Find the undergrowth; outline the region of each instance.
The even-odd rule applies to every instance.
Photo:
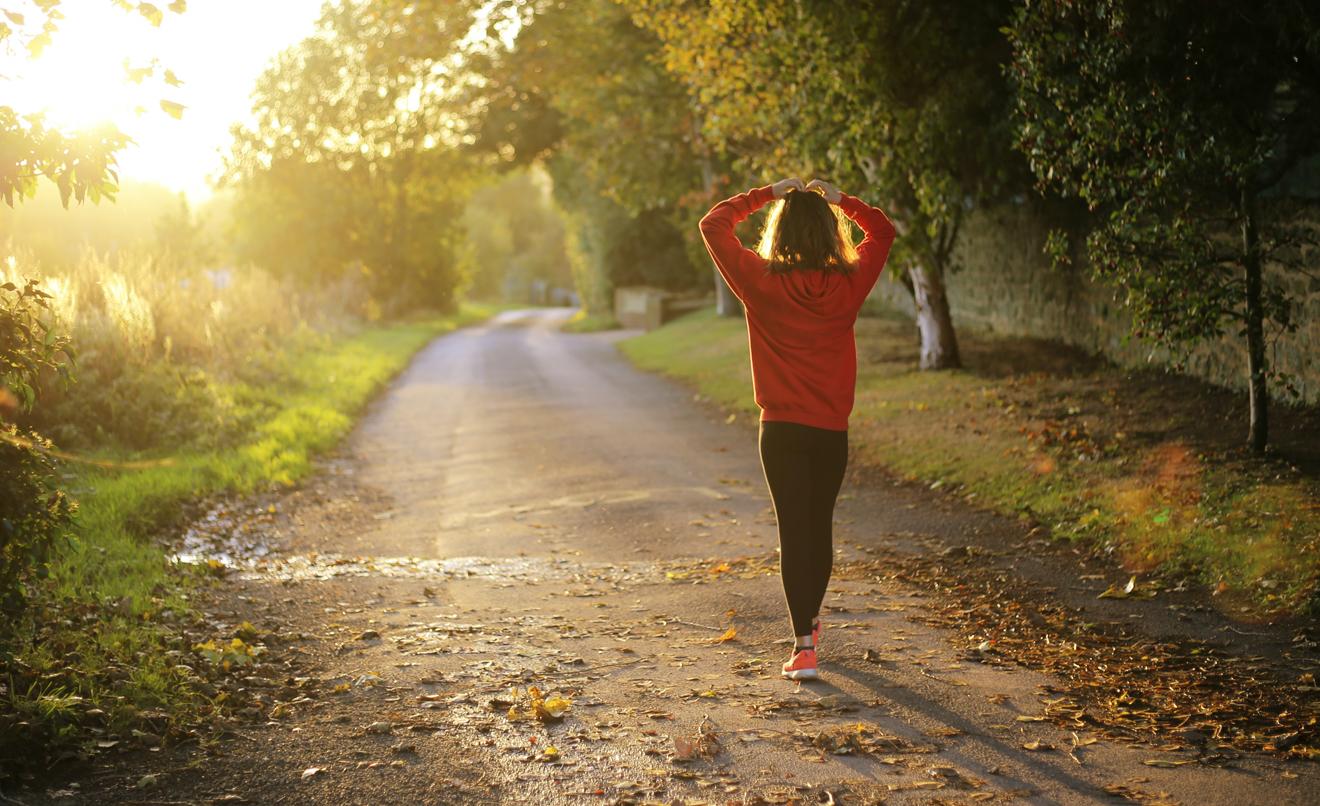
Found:
[[[468,306],[454,315],[326,333],[261,357],[263,382],[214,378],[208,404],[187,403],[197,416],[229,418],[224,429],[202,428],[172,444],[155,440],[149,450],[130,450],[122,443],[80,453],[60,467],[68,489],[79,505],[73,532],[49,560],[40,592],[10,628],[0,663],[0,779],[65,756],[86,757],[114,746],[157,746],[221,705],[224,695],[207,679],[212,664],[197,642],[210,628],[189,603],[197,584],[215,568],[175,563],[162,536],[190,502],[204,496],[291,484],[308,473],[315,454],[332,446],[347,433],[364,404],[432,337],[490,314],[488,309]],[[210,636],[232,642],[234,636]]]

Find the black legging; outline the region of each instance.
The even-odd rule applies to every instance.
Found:
[[[810,635],[813,619],[819,612],[832,570],[832,515],[847,463],[847,431],[828,430],[789,422],[770,421],[761,423],[759,442],[760,457],[777,519],[781,552],[781,576],[795,636]]]

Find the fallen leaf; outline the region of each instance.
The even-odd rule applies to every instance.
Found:
[[[540,717],[543,711],[545,717],[554,720],[562,718],[567,711],[571,709],[571,702],[568,698],[561,696],[553,695],[541,702],[540,708],[536,711]]]
[[[674,760],[679,761],[690,761],[697,755],[698,743],[690,739],[683,737],[673,736],[674,752]]]
[[[1120,599],[1128,597],[1134,592],[1136,584],[1136,576],[1134,575],[1129,580],[1126,585],[1121,588],[1114,586],[1110,586],[1103,592],[1096,598],[1115,598]]]

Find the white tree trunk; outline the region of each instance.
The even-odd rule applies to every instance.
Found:
[[[920,369],[936,369],[959,368],[961,364],[956,336],[949,309],[942,271],[930,269],[920,265],[911,265],[909,269],[916,311],[916,319],[920,335]]]
[[[1257,204],[1254,194],[1243,189],[1240,205],[1242,222],[1243,258],[1245,274],[1246,312],[1246,332],[1248,347],[1249,394],[1249,446],[1253,453],[1264,454],[1268,440],[1268,419],[1269,397],[1267,379],[1268,366],[1264,325],[1262,274],[1262,264],[1257,226]]]
[[[716,306],[718,316],[737,317],[744,315],[741,303],[731,290],[718,270],[716,268],[714,275],[716,290]]]

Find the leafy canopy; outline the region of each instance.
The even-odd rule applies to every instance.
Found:
[[[36,113],[22,113],[7,105],[0,105],[0,198],[11,207],[35,194],[38,182],[43,176],[57,184],[65,207],[72,201],[113,199],[118,186],[115,154],[131,143],[131,139],[114,125],[104,124],[77,132],[62,131],[48,126],[43,115]],[[0,8],[0,48],[26,51],[30,58],[37,58],[53,40],[64,17],[61,0],[35,0],[33,11],[27,14]],[[160,26],[165,13],[156,3],[107,0],[123,10],[141,15],[153,25]],[[155,62],[145,67],[129,68],[127,78],[140,82],[160,68]],[[181,116],[184,107],[174,102],[162,99],[160,108],[175,117]],[[175,14],[186,11],[186,0],[174,0],[165,7]],[[167,84],[178,85],[178,79],[170,70],[163,70]]]
[[[1099,218],[1085,245],[1094,273],[1124,289],[1136,334],[1179,350],[1201,339],[1219,336],[1229,323],[1249,318],[1245,253],[1239,230],[1249,212],[1242,200],[1267,194],[1302,159],[1314,151],[1320,131],[1320,10],[1284,0],[1266,0],[1248,5],[1167,0],[1098,0],[1086,3],[1040,0],[1021,6],[1007,32],[1015,51],[1008,75],[1015,86],[1019,149],[1026,155],[1040,189],[1080,198]],[[1252,221],[1261,228],[1259,260],[1285,262],[1307,236],[1281,213]],[[1292,327],[1287,297],[1280,286],[1267,284],[1261,296],[1261,316],[1282,330]],[[1071,245],[1061,232],[1051,237],[1055,260],[1068,261]]]

